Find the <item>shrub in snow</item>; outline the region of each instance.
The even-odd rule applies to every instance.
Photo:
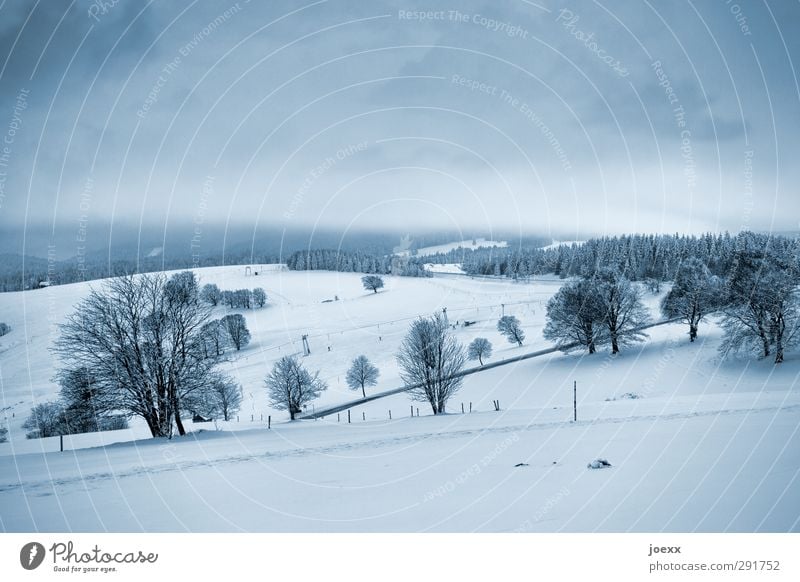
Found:
[[[3,322],[0,322],[0,336],[3,336],[9,333],[11,329],[9,325]]]
[[[602,458],[599,458],[594,460],[587,464],[587,468],[592,469],[598,469],[610,467],[612,466],[607,460]]]
[[[607,398],[606,401],[612,401],[628,399],[639,399],[643,397],[633,392],[627,392],[618,396]]]
[[[31,414],[21,426],[28,431],[26,435],[27,439],[50,437],[65,433],[64,428],[64,407],[61,403],[55,402],[47,402],[36,405],[32,410]]]
[[[0,427],[0,443],[6,442],[7,438],[7,429],[3,427]]]

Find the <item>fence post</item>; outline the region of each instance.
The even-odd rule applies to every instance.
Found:
[[[351,421],[351,416],[349,408],[348,410],[348,423],[352,422]]]
[[[464,414],[465,413],[464,404],[462,401],[461,406],[462,414]]]
[[[268,429],[271,429],[271,415],[269,415],[268,418]]]
[[[419,417],[419,408],[417,407],[416,411],[417,413],[417,417]]]
[[[413,405],[410,406],[411,410],[411,417],[415,416],[414,415]]]
[[[63,434],[61,434],[60,436],[59,434],[60,440],[60,452],[63,452],[64,449],[63,444]]]
[[[573,402],[574,418],[574,422],[578,421],[577,420],[577,383],[578,382],[574,381],[573,390]]]
[[[337,413],[337,423],[340,422],[340,413]]]
[[[471,414],[472,410],[472,402],[470,402],[469,405],[469,411]]]
[[[362,420],[365,421],[365,412],[362,411]]]
[[[390,421],[392,419],[391,410],[389,410],[389,417]]]

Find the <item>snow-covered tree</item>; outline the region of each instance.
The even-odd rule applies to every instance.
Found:
[[[223,355],[225,349],[229,344],[228,330],[222,323],[221,319],[217,319],[206,322],[201,328],[200,333],[200,341],[204,351],[205,357],[212,358],[217,358]]]
[[[237,351],[249,344],[251,335],[247,327],[245,318],[240,314],[230,314],[223,317],[221,320],[223,326],[226,330],[231,343]]]
[[[602,338],[605,330],[604,325],[604,310],[593,283],[585,278],[580,280],[564,284],[554,296],[548,301],[546,309],[546,323],[543,333],[545,338],[556,343],[558,347],[564,351],[568,351],[584,345],[588,350],[589,355],[595,353],[597,345]]]
[[[180,434],[185,434],[181,416],[182,400],[203,387],[217,360],[206,358],[200,339],[200,330],[208,320],[211,307],[200,300],[195,275],[187,271],[168,278],[161,274],[124,276],[108,280],[100,290],[92,290],[61,327],[59,337],[54,344],[54,351],[64,363],[64,370],[90,369],[94,379],[92,384],[100,402],[113,402],[114,408],[126,414],[140,416],[145,420],[153,436],[171,436],[174,425]]]
[[[478,360],[482,367],[484,358],[490,358],[492,354],[492,344],[487,338],[477,337],[469,345],[467,351],[467,355],[470,360]]]
[[[362,278],[362,283],[365,290],[370,290],[376,293],[380,289],[384,287],[384,283],[383,279],[379,276],[375,275],[367,275]]]
[[[103,420],[108,418],[115,408],[116,402],[114,398],[110,398],[107,392],[96,389],[97,381],[92,371],[86,368],[63,370],[57,375],[60,388],[61,404],[63,408],[63,426],[62,430],[64,434],[95,432],[101,430],[103,426]]]
[[[797,286],[800,281],[800,271],[796,255],[786,249],[769,248],[769,240],[764,240],[753,235],[753,239],[739,241],[743,247],[738,254],[736,263],[728,282],[727,306],[723,310],[722,326],[725,333],[720,349],[723,354],[742,349],[753,351],[763,357],[769,357],[775,348],[775,364],[783,361],[785,349],[800,340],[800,303]]]
[[[379,373],[379,369],[371,363],[366,356],[360,355],[354,359],[351,366],[346,375],[346,381],[351,390],[356,390],[361,389],[363,397],[366,397],[365,386],[373,386],[377,384]]]
[[[270,402],[277,410],[288,410],[291,420],[295,419],[296,414],[302,412],[302,406],[317,398],[327,387],[326,383],[319,378],[319,371],[312,375],[305,368],[294,356],[283,356],[275,365],[265,381]]]
[[[415,386],[409,393],[416,400],[429,402],[434,414],[444,413],[447,401],[461,386],[462,378],[456,375],[462,370],[466,360],[465,348],[449,333],[450,327],[442,314],[437,313],[430,317],[420,317],[412,323],[409,331],[402,343],[397,358],[401,371],[401,377],[407,386]]]
[[[44,438],[67,434],[64,424],[64,407],[62,403],[55,401],[39,403],[34,406],[29,417],[22,423],[22,428],[27,429],[26,437],[30,439],[37,438]]]
[[[722,284],[718,278],[712,275],[705,264],[698,258],[690,257],[679,265],[673,286],[661,303],[661,311],[666,318],[681,318],[688,324],[690,343],[697,338],[699,324],[704,317],[721,306],[721,298],[724,292]]]
[[[606,336],[612,345],[612,354],[618,354],[620,346],[644,340],[648,335],[640,328],[650,321],[649,315],[641,300],[641,292],[638,287],[614,269],[605,268],[600,270],[592,279],[603,313],[603,322],[608,330]]]
[[[265,305],[267,300],[267,296],[263,288],[254,288],[252,292],[252,297],[254,306],[262,309]]]
[[[200,294],[200,298],[208,303],[213,306],[217,306],[221,302],[222,298],[222,292],[216,284],[207,284],[203,286]]]
[[[239,384],[231,377],[217,372],[211,377],[204,390],[194,394],[192,399],[185,403],[186,409],[205,418],[221,418],[227,422],[239,411],[242,401],[242,390]]]
[[[515,316],[511,315],[507,315],[500,318],[497,323],[497,330],[507,339],[509,343],[516,343],[521,347],[525,338],[525,334],[521,327],[520,320]]]

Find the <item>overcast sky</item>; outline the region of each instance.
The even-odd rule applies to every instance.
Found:
[[[367,227],[520,230],[580,237],[592,233],[799,229],[798,130],[800,126],[800,92],[795,66],[800,55],[800,4],[794,1],[596,2],[543,0],[494,2],[218,1],[0,1],[0,229],[53,224],[87,228],[113,220],[161,227],[196,222],[352,229]]]

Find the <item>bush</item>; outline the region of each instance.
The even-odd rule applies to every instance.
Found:
[[[7,429],[4,427],[0,427],[0,443],[6,442],[7,440]]]
[[[5,335],[9,333],[11,329],[9,325],[3,322],[0,322],[0,337]]]
[[[35,406],[31,411],[31,415],[27,418],[21,427],[27,430],[26,436],[28,439],[43,438],[65,434],[65,410],[63,405],[58,402],[45,402]]]

